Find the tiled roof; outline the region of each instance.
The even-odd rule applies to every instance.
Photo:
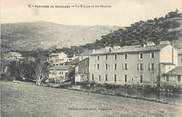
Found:
[[[92,53],[92,55],[105,54],[120,53],[124,53],[135,52],[139,52],[152,51],[150,50],[155,51],[156,51],[160,50],[168,45],[169,44],[159,44],[161,45],[157,45],[147,46],[143,47],[139,45],[133,46],[125,46],[118,49],[112,49],[111,52],[107,51],[105,48],[97,50],[96,51]]]
[[[166,73],[163,75],[182,75],[182,66],[177,66],[177,67]]]
[[[54,66],[49,68],[49,70],[68,70],[73,68],[73,66],[69,65],[57,65],[59,66]]]
[[[76,58],[72,60],[69,62],[69,64],[74,65],[79,63],[79,58]]]

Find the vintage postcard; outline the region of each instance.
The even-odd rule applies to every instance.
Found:
[[[182,0],[0,0],[0,39],[0,65],[0,117],[182,117]]]

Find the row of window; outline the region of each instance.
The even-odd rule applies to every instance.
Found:
[[[181,77],[181,75],[178,75],[178,82],[182,81],[181,80],[182,75]],[[166,79],[166,81],[169,81],[169,76],[167,76]]]
[[[139,63],[141,64],[137,64],[137,70],[142,70],[140,71],[144,70],[143,63]],[[148,68],[149,72],[150,70],[153,71],[154,69],[154,63],[149,63]],[[123,70],[128,70],[128,66],[126,62],[124,65],[124,68],[123,66],[121,67],[125,69]],[[99,70],[100,69],[100,65],[98,63],[97,65],[97,69]],[[117,70],[117,64],[114,64],[114,69]],[[108,64],[105,64],[105,68],[107,71],[108,67]],[[122,63],[122,65],[123,65],[123,64]]]
[[[117,76],[118,75],[114,74],[114,77],[113,81],[116,82],[117,82]],[[140,83],[144,82],[143,81],[143,75],[140,75]],[[125,75],[124,74],[125,82],[127,82],[128,78],[128,77],[129,76]],[[105,74],[105,81],[108,81],[108,76],[109,75]],[[92,81],[96,80],[94,78],[94,74],[92,74]],[[99,77],[98,81],[101,81],[101,75],[99,75]],[[132,78],[132,80],[133,80],[133,79]]]
[[[139,53],[139,59],[143,59],[144,58],[143,53]],[[151,53],[150,54],[150,58],[154,58],[154,52],[153,52]],[[124,58],[127,59],[128,59],[128,55],[126,54],[124,54]],[[97,60],[99,61],[100,60],[100,56],[97,56]],[[115,60],[117,60],[117,54],[113,55],[115,56]],[[108,55],[106,53],[106,61],[108,59]]]
[[[126,62],[124,65],[124,69],[127,70],[128,69],[127,64]],[[105,64],[106,71],[108,68],[108,64]],[[117,67],[117,64],[115,64],[114,68],[116,71]],[[98,63],[97,66],[98,71],[100,67]]]
[[[62,74],[62,75],[66,72],[59,72],[51,71],[53,72],[49,72],[49,74],[55,75]]]
[[[62,64],[64,63],[61,63],[57,64],[51,64],[54,66],[64,65]]]

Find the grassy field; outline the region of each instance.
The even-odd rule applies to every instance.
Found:
[[[182,101],[179,100],[179,103],[175,105],[171,104],[164,104],[146,101],[128,98],[112,96],[108,96],[90,93],[75,91],[71,90],[54,88],[44,87],[38,87],[31,83],[20,82],[18,83],[8,82],[0,82],[1,94],[0,92],[1,98],[1,116],[4,117],[182,117]]]

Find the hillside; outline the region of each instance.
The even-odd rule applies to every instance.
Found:
[[[101,40],[97,40],[94,44],[93,46],[96,48],[100,48],[106,46],[110,46],[117,45],[121,46],[128,45],[134,45],[144,43],[148,41],[152,41],[156,43],[156,44],[160,42],[158,41],[164,40],[168,40],[172,42],[176,48],[182,48],[182,13],[180,13],[177,9],[176,11],[172,11],[163,17],[155,18],[151,20],[144,21],[140,21],[133,24],[132,23],[130,27],[125,27],[124,29],[120,29],[111,33],[107,34],[108,35],[103,35]]]
[[[132,26],[122,28],[112,32],[105,35],[102,35],[100,40],[98,39],[93,43],[88,43],[82,46],[74,46],[70,48],[65,48],[61,49],[61,51],[64,51],[68,54],[71,55],[77,53],[83,52],[86,49],[97,49],[102,48],[108,46],[118,46],[132,45],[136,45],[148,42],[148,41],[152,41],[157,44],[162,40],[166,40],[171,41],[175,48],[182,48],[182,13],[180,13],[177,9],[176,11],[172,11],[165,15],[165,16],[148,20],[146,21],[140,21],[133,24],[130,25]],[[56,50],[59,51],[60,51],[60,50]]]
[[[135,45],[145,43],[148,41],[152,41],[158,44],[162,40],[167,40],[171,41],[176,48],[182,48],[182,13],[177,10],[176,11],[172,11],[165,15],[161,17],[147,20],[148,21],[139,21],[135,23],[128,27],[121,28],[121,27],[94,26],[70,26],[57,24],[46,22],[25,23],[13,24],[2,24],[2,40],[3,38],[2,47],[5,48],[9,48],[15,50],[22,50],[22,51],[42,49],[49,49],[57,51],[65,51],[70,57],[74,54],[80,53],[87,49],[88,50],[102,48],[106,46],[112,46],[117,45],[121,46],[130,45]]]
[[[115,27],[97,26],[75,26],[56,24],[48,22],[38,21],[40,22],[26,23],[17,23],[3,24],[1,25],[1,29],[2,47],[7,48],[9,48],[13,50],[26,50],[24,51],[40,49],[56,48],[69,47],[75,45],[83,45],[87,43],[93,43],[96,39],[100,39],[101,36],[105,34],[109,33],[113,31],[119,29],[119,27]]]

